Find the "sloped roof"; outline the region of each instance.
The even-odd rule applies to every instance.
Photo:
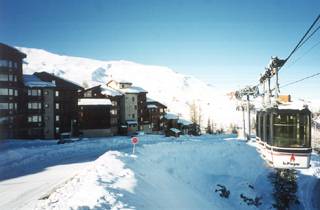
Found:
[[[157,101],[151,98],[147,97],[147,102],[153,103],[151,102],[157,102]]]
[[[147,105],[147,108],[149,109],[156,108],[154,109],[158,108],[158,106],[151,104],[152,105]]]
[[[178,129],[176,128],[170,128],[170,132],[171,131],[175,133],[180,133],[182,132]]]
[[[285,103],[278,104],[278,109],[291,109],[302,110],[308,108],[308,106],[304,101],[296,100],[298,101],[294,101]]]
[[[118,80],[112,79],[110,80],[106,83],[107,85],[112,82],[115,82],[121,84],[133,84],[131,82],[124,80]]]
[[[101,93],[109,96],[119,96],[124,95],[119,91],[117,90],[112,88],[105,85],[104,85],[100,87],[101,89]]]
[[[184,119],[180,119],[176,122],[186,126],[193,124],[192,122]]]
[[[120,89],[119,91],[126,93],[147,93],[147,91],[140,87],[134,86],[130,86],[132,87]]]
[[[41,80],[41,79],[34,75],[29,75],[25,74],[24,76],[23,74],[23,82],[26,87],[34,88],[37,87],[43,87],[41,88],[48,87],[57,87],[51,82],[46,82]]]
[[[112,105],[111,101],[109,99],[99,98],[80,98],[82,99],[78,99],[78,105],[84,105],[82,106],[93,105]]]
[[[170,113],[166,113],[163,118],[170,120],[176,119],[177,121],[179,118],[176,114]]]
[[[11,46],[7,45],[3,43],[0,43],[0,55],[7,54],[9,52],[10,54],[13,53],[20,56],[22,58],[26,58],[27,55],[26,54]]]
[[[74,82],[64,78],[51,73],[50,73],[43,71],[44,72],[39,72],[33,73],[42,80],[47,81],[51,81],[55,80],[56,84],[56,87],[59,87],[60,85],[64,85],[69,88],[71,88],[77,90],[82,90],[83,88],[82,86]]]

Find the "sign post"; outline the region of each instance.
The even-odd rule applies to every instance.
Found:
[[[139,141],[137,137],[133,137],[132,136],[131,141],[133,145],[132,155],[133,154],[134,156],[135,150],[135,146],[138,142]]]

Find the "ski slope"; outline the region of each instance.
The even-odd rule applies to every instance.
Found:
[[[118,137],[94,139],[88,139],[70,144],[58,145],[53,141],[6,141],[1,143],[0,166],[0,209],[4,210],[19,209],[258,209],[254,206],[248,206],[240,196],[243,195],[250,198],[262,197],[259,209],[272,209],[272,186],[266,176],[273,170],[265,166],[255,149],[254,143],[248,144],[243,141],[222,136],[206,136],[194,137],[184,136],[176,139],[150,135],[139,136],[140,140],[135,155],[131,154],[131,145],[129,137]],[[319,156],[314,154],[312,160],[312,168],[305,170],[300,170],[298,179],[299,189],[298,194],[301,204],[296,209],[317,209],[318,201],[314,191],[319,190],[320,164]],[[220,197],[216,189],[220,189],[218,185],[224,185],[230,192],[229,198]]]
[[[27,48],[19,47],[17,48],[28,55],[24,60],[23,68],[25,73],[31,74],[35,72],[46,71],[74,82],[86,88],[98,85],[104,84],[113,79],[131,81],[133,85],[141,87],[148,91],[148,97],[165,104],[170,111],[180,115],[186,119],[190,119],[190,105],[194,103],[201,112],[202,116],[202,124],[206,127],[208,117],[215,123],[217,128],[229,128],[231,123],[241,123],[241,113],[236,111],[236,102],[228,97],[226,93],[232,91],[221,90],[217,87],[207,84],[193,76],[178,73],[168,67],[151,65],[145,65],[133,62],[121,60],[119,61],[103,61],[85,58],[62,55],[55,54],[41,49]]]

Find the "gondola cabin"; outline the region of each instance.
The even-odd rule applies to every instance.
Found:
[[[312,151],[311,144],[311,112],[306,108],[301,109],[275,108],[269,108],[262,111],[258,111],[256,117],[256,129],[257,149],[260,153],[261,157],[272,167],[277,168],[310,168],[310,156]]]

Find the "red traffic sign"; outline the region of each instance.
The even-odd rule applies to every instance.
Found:
[[[137,144],[139,140],[138,139],[137,137],[132,137],[131,140],[132,144]]]

